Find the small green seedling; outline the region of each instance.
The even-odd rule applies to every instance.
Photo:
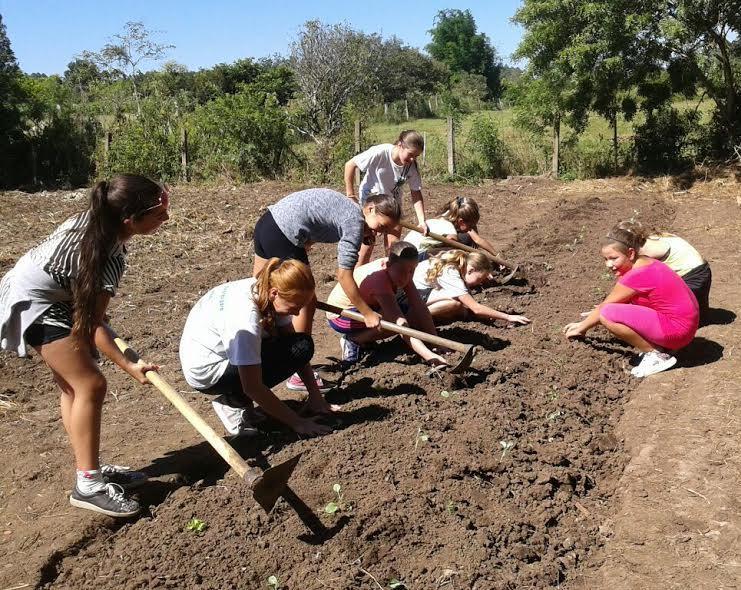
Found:
[[[202,533],[207,527],[207,523],[197,518],[192,518],[188,523],[186,527],[187,530],[198,534]]]
[[[450,392],[446,390],[442,390],[440,393],[441,397],[446,398],[448,398],[452,395],[451,394]]]
[[[332,501],[327,504],[324,509],[325,513],[330,514],[335,514],[336,512],[344,510],[346,506],[342,492],[342,488],[339,483],[335,483],[332,488],[336,496],[335,501]]]
[[[267,578],[267,585],[273,590],[279,590],[279,583],[278,578],[274,575],[272,575]]]
[[[423,431],[419,426],[415,438],[415,450],[417,449],[420,443],[427,443],[429,440],[429,435]]]
[[[405,583],[395,578],[389,581],[389,589],[394,590],[406,590],[407,587],[406,587]]]
[[[451,500],[449,500],[446,505],[446,510],[448,514],[452,515],[456,513],[458,509],[457,505]]]
[[[510,450],[515,446],[515,442],[511,441],[507,441],[501,440],[500,444],[503,449],[501,457],[502,460]]]
[[[552,421],[561,416],[562,414],[563,413],[559,410],[555,410],[557,411],[552,412],[547,415],[547,419],[548,421]]]

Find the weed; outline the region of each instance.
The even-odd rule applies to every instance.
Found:
[[[325,513],[330,514],[334,514],[339,511],[345,511],[349,510],[353,507],[345,501],[342,492],[342,486],[338,483],[334,483],[332,489],[336,496],[335,500],[328,503],[324,509]]]
[[[562,412],[559,410],[555,410],[557,411],[552,412],[547,415],[547,420],[550,421],[554,421],[554,420],[562,415]]]
[[[199,534],[205,531],[208,526],[207,523],[197,518],[193,518],[187,523],[186,530]]]
[[[515,441],[508,441],[502,440],[501,439],[500,444],[503,449],[501,457],[502,460],[515,445]]]
[[[451,500],[449,500],[446,505],[446,510],[448,514],[453,515],[458,511],[458,508],[456,504]]]
[[[420,443],[427,443],[429,440],[429,435],[425,432],[419,427],[418,428],[415,438],[415,449],[416,451]]]
[[[267,578],[267,585],[273,590],[279,590],[279,582],[276,576],[272,575]]]
[[[390,580],[388,586],[390,590],[406,590],[407,588],[404,582],[401,581],[395,578]]]

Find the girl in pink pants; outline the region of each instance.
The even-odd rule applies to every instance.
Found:
[[[646,239],[646,235],[639,229],[627,229],[616,226],[609,233],[602,245],[601,253],[608,267],[617,278],[617,282],[604,301],[582,320],[565,326],[564,332],[568,338],[584,336],[587,331],[600,324],[609,330],[612,334],[641,351],[641,362],[630,372],[637,377],[644,377],[668,369],[676,363],[676,358],[667,352],[678,350],[691,342],[699,325],[699,311],[696,299],[683,280],[663,262],[638,254]]]

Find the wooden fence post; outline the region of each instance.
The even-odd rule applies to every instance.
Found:
[[[106,165],[108,163],[109,159],[110,150],[112,142],[112,133],[108,130],[105,135],[104,146],[104,153]]]
[[[447,120],[447,153],[448,173],[451,175],[455,174],[455,164],[454,151],[455,147],[454,142],[454,132],[453,117],[448,115]]]
[[[181,133],[181,177],[184,182],[189,182],[188,159],[188,134],[187,129],[183,126]]]
[[[361,121],[357,118],[354,123],[354,146],[356,155],[361,152]],[[360,171],[356,167],[355,174],[355,183],[359,188],[360,182]]]
[[[423,132],[423,139],[424,145],[422,153],[422,165],[424,166],[426,162],[426,158],[427,140],[427,132]]]

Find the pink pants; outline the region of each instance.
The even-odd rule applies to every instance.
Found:
[[[660,314],[652,308],[639,305],[622,303],[610,303],[602,305],[601,316],[611,322],[622,324],[632,329],[650,343],[671,350],[676,350],[688,345],[694,336],[694,331],[685,329],[673,329],[666,320],[662,322]]]

